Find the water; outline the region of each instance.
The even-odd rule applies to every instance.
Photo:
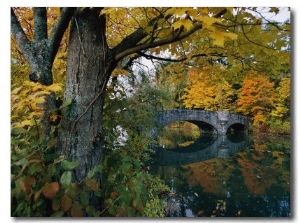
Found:
[[[290,137],[263,137],[259,138],[250,136],[239,135],[235,135],[220,137],[209,135],[200,137],[194,143],[184,147],[178,147],[170,149],[159,147],[155,148],[156,154],[152,168],[152,172],[160,176],[171,188],[171,192],[164,197],[167,206],[166,211],[166,217],[212,217],[216,216],[235,217],[291,217],[290,210],[291,206],[290,197]]]

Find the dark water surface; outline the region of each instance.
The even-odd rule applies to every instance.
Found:
[[[165,201],[167,204],[166,217],[212,217],[216,216],[235,217],[290,217],[291,202],[290,197],[290,147],[291,145],[289,137],[256,137],[240,135],[222,136],[209,136],[202,136],[192,144],[185,147],[178,147],[170,149],[159,148],[155,148],[156,153],[155,160],[151,168],[153,173],[160,176],[171,188],[171,193],[165,195]]]

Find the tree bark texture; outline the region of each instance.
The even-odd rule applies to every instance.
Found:
[[[71,25],[69,50],[68,55],[65,92],[64,96],[64,100],[72,99],[72,103],[67,110],[63,112],[62,123],[62,129],[59,136],[59,147],[64,155],[71,161],[78,161],[79,165],[74,172],[74,181],[80,183],[87,175],[88,171],[92,169],[94,166],[102,163],[103,145],[102,118],[102,112],[105,95],[105,89],[112,70],[108,57],[108,48],[105,35],[105,16],[99,16],[101,10],[94,8],[92,9],[87,9],[78,13],[73,19]]]

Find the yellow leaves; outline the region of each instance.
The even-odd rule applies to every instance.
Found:
[[[201,21],[202,21],[203,28],[206,29],[204,28],[211,30],[212,30],[212,26],[213,24],[218,22],[221,23],[221,20],[218,18],[211,17],[207,16],[203,16],[201,17],[197,17],[194,19]],[[215,30],[214,28],[213,26],[213,30]]]
[[[162,38],[164,38],[171,35],[172,34],[173,34],[172,30],[168,28],[164,28],[166,29],[162,29],[158,31],[157,37]],[[160,50],[159,46],[158,49]]]
[[[116,12],[117,11],[115,7],[105,7],[105,8],[101,10],[100,15],[107,14],[105,15],[109,15]]]
[[[19,128],[27,126],[31,126],[35,125],[34,119],[26,119],[26,120],[19,122],[13,123],[12,126],[14,128]]]
[[[188,19],[183,19],[185,20],[180,20],[176,21],[173,25],[172,23],[172,27],[175,29],[173,30],[180,29],[182,25],[184,28],[184,29],[188,30],[192,28],[193,27],[193,23],[192,21]]]
[[[233,40],[236,40],[237,39],[237,35],[233,33],[222,32],[218,31],[215,31],[211,33],[210,36],[213,40],[213,44],[217,46],[223,47],[224,46],[224,42],[226,36],[227,37]]]
[[[282,117],[286,115],[288,115],[290,104],[290,77],[284,77],[286,78],[282,78],[277,89],[276,89],[278,93],[278,97],[276,97],[275,102],[275,109],[272,110],[271,115],[271,116],[276,117]]]
[[[273,12],[277,15],[279,12],[280,11],[278,7],[271,7],[269,11],[269,12],[273,13]]]
[[[263,111],[259,110],[258,111],[255,115],[253,119],[253,126],[259,127],[258,126],[264,123],[266,123],[267,120],[265,116],[262,112]]]
[[[169,9],[165,12],[165,18],[171,15],[176,15],[180,16],[184,14],[188,11],[188,8],[179,8],[173,7]]]
[[[132,74],[126,70],[122,69],[114,69],[112,73],[112,77],[116,77],[120,75],[130,76]]]
[[[196,108],[210,110],[221,110],[230,108],[230,99],[234,93],[230,86],[225,79],[222,78],[217,74],[222,72],[221,68],[218,69],[210,67],[212,68],[205,68],[200,72],[195,72],[193,71],[189,73],[189,81],[185,90],[185,94],[181,97],[186,108]]]
[[[15,88],[11,92],[11,109],[12,133],[23,133],[17,129],[25,128],[28,132],[32,127],[37,125],[39,117],[41,117],[43,109],[42,105],[45,104],[46,96],[54,92],[58,92],[62,91],[62,84],[53,84],[49,86],[45,86],[38,83],[31,82],[27,81],[24,81],[23,86]]]
[[[58,92],[63,90],[62,86],[63,86],[62,84],[58,83],[54,84],[53,84],[49,86],[44,86],[45,91],[52,92]]]

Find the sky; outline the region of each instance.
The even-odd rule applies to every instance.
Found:
[[[296,86],[299,86],[297,74],[298,69],[297,64],[293,62],[297,61],[297,57],[299,50],[296,40],[299,31],[294,29],[299,26],[298,12],[299,7],[295,6],[297,1],[287,0],[283,1],[275,0],[255,0],[241,2],[237,5],[237,0],[225,1],[181,0],[164,1],[162,0],[116,1],[118,0],[100,1],[91,0],[79,1],[75,0],[62,2],[61,0],[41,1],[31,0],[25,1],[17,0],[1,1],[0,14],[1,15],[0,30],[1,47],[0,54],[1,58],[0,63],[1,75],[0,88],[2,94],[0,98],[1,118],[1,150],[2,148],[1,161],[2,169],[0,172],[0,178],[2,183],[0,193],[2,195],[0,204],[1,216],[4,222],[19,222],[20,219],[10,218],[10,7],[17,6],[112,6],[116,7],[121,6],[183,6],[262,6],[291,7],[292,17],[292,54],[292,75],[293,113],[292,117],[294,126],[293,130],[292,151],[293,160],[291,168],[295,170],[292,172],[293,185],[292,206],[294,205],[292,211],[293,219],[280,219],[281,222],[298,222],[300,213],[298,201],[299,199],[298,187],[299,171],[295,171],[300,168],[296,159],[299,159],[297,150],[300,145],[297,139],[299,133],[298,129],[299,123],[298,118],[294,115],[298,109],[298,102],[294,99],[299,97],[299,92]],[[277,16],[275,18],[285,21],[285,16]],[[264,219],[263,222],[273,222],[275,219]],[[259,219],[247,219],[247,221],[254,222]],[[60,219],[56,219],[55,222],[66,222]],[[40,222],[41,219],[35,219],[34,222]],[[236,221],[241,223],[245,219],[241,219]],[[180,222],[188,222],[183,219],[180,219]],[[109,220],[102,219],[101,221],[107,222]],[[43,222],[50,221],[44,219]],[[79,219],[75,222],[81,222]],[[213,223],[218,221],[209,221]],[[113,220],[108,222],[114,222]]]

